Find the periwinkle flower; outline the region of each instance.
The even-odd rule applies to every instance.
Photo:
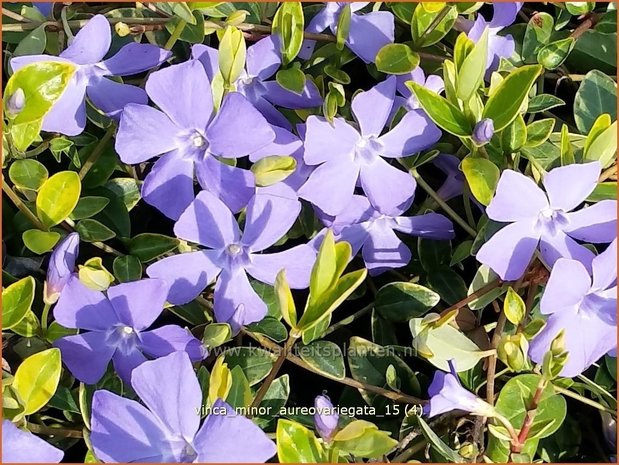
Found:
[[[32,2],[33,6],[39,10],[41,14],[47,18],[51,17],[53,11],[54,3],[55,2],[48,1],[46,2]]]
[[[432,75],[426,76],[422,68],[418,66],[412,71],[405,74],[396,76],[396,89],[398,94],[395,98],[392,113],[394,113],[402,106],[408,111],[419,109],[421,107],[416,97],[406,84],[406,82],[413,81],[438,94],[444,90],[444,81],[439,75]]]
[[[26,102],[25,95],[24,91],[19,87],[8,99],[6,103],[6,112],[8,117],[13,118],[19,114],[23,109]]]
[[[512,56],[515,50],[515,43],[514,38],[510,35],[502,36],[497,33],[514,23],[517,15],[524,2],[502,2],[500,3],[493,3],[493,16],[491,21],[487,22],[482,15],[478,14],[475,22],[469,25],[468,37],[474,42],[479,41],[485,29],[488,28],[489,32],[488,39],[488,49],[486,70],[486,78],[489,78],[491,72],[497,70],[501,58],[508,58]]]
[[[567,361],[559,375],[569,377],[578,376],[605,354],[613,355],[617,349],[617,243],[616,238],[605,251],[592,260],[592,278],[586,267],[578,261],[562,258],[555,263],[540,302],[540,309],[543,314],[550,315],[545,326],[540,333],[536,335],[530,345],[529,354],[532,360],[541,363],[554,338],[563,330],[564,349],[568,351]]]
[[[436,192],[442,200],[447,201],[463,194],[465,179],[463,172],[459,168],[461,161],[458,157],[448,154],[440,154],[431,162],[446,175],[446,179]]]
[[[79,252],[79,234],[75,232],[68,235],[61,241],[57,245],[51,254],[46,277],[44,284],[44,301],[50,305],[56,302],[69,279],[75,273],[75,264],[77,256]]]
[[[276,36],[267,36],[247,48],[245,68],[233,84],[235,90],[245,96],[265,117],[270,123],[288,129],[292,128],[290,122],[280,111],[276,109],[275,105],[291,109],[300,109],[320,106],[323,100],[317,87],[310,79],[306,79],[305,85],[302,91],[298,94],[282,87],[276,80],[272,79],[281,64],[281,55],[279,51],[279,42]],[[212,82],[219,68],[219,54],[218,50],[202,44],[197,44],[192,47],[192,58],[200,61],[205,67],[208,77]]]
[[[143,463],[147,462],[166,463],[253,463],[264,462],[276,454],[276,446],[261,429],[250,420],[235,412],[231,406],[219,398],[210,408],[211,412],[200,426],[203,396],[201,388],[188,356],[182,352],[176,352],[155,360],[145,362],[134,370],[131,377],[131,385],[142,403],[122,397],[105,390],[97,390],[93,396],[90,440],[97,458],[108,463]]]
[[[247,272],[259,281],[272,284],[280,270],[286,269],[288,282],[292,288],[306,288],[309,284],[309,278],[315,257],[314,249],[305,244],[277,253],[260,253],[274,244],[291,228],[301,209],[301,205],[292,189],[281,182],[266,191],[259,191],[249,203],[246,212],[244,229],[242,233],[231,211],[216,197],[208,191],[202,191],[179,218],[173,229],[177,237],[203,246],[208,249],[168,257],[149,266],[146,271],[149,276],[166,280],[170,285],[168,301],[174,304],[184,304],[194,299],[216,278],[214,301],[214,311],[217,321],[229,323],[235,332],[245,325],[262,320],[268,311],[266,305],[253,289],[248,279]]]
[[[324,441],[330,441],[337,429],[339,420],[339,415],[336,411],[332,403],[328,397],[323,395],[320,395],[315,398],[314,406],[316,410],[314,417],[314,422],[316,430]]]
[[[428,389],[428,393],[430,397],[429,403],[424,408],[424,412],[430,417],[455,410],[459,410],[468,412],[474,415],[490,417],[494,416],[494,408],[484,400],[467,390],[462,386],[454,369],[452,364],[450,363],[453,372],[447,373],[440,371],[436,371],[433,379]]]
[[[229,166],[214,157],[237,158],[245,156],[262,148],[274,140],[275,135],[269,124],[244,96],[237,92],[231,92],[225,96],[219,110],[215,114],[210,83],[203,65],[199,61],[192,60],[154,72],[147,81],[146,92],[160,110],[141,104],[129,104],[124,108],[116,139],[116,149],[122,161],[131,164],[141,163],[161,154],[142,185],[142,195],[145,201],[154,206],[171,219],[177,220],[194,198],[194,172],[200,185],[222,199],[226,205],[236,212],[245,207],[255,190],[255,180],[251,171]]]
[[[486,210],[489,218],[499,222],[510,223],[495,234],[481,247],[477,254],[478,261],[489,266],[504,280],[515,280],[523,275],[539,243],[542,257],[549,267],[562,257],[578,260],[590,271],[594,253],[574,240],[598,243],[610,243],[616,236],[617,200],[605,200],[573,212],[594,190],[601,172],[601,165],[598,161],[584,164],[574,164],[553,169],[543,177],[544,191],[531,179],[513,170],[504,170],[498,183],[495,195]]]
[[[55,61],[73,63],[77,69],[62,95],[43,119],[42,131],[57,132],[71,136],[78,135],[84,130],[86,123],[86,107],[85,100],[86,94],[95,106],[111,117],[118,117],[123,108],[130,103],[139,103],[146,104],[148,100],[146,93],[138,87],[119,83],[106,78],[106,76],[124,76],[138,74],[161,64],[171,56],[170,52],[150,44],[131,43],[124,46],[114,55],[107,59],[103,59],[110,49],[111,41],[111,31],[109,21],[103,15],[96,15],[78,32],[70,44],[59,56],[39,55],[20,56],[11,59],[11,67],[15,71],[29,64],[44,61]]]
[[[186,351],[194,361],[202,360],[206,354],[200,342],[184,329],[176,325],[167,325],[149,331],[147,330],[162,312],[168,290],[166,282],[156,279],[148,279],[120,284],[109,288],[106,295],[101,292],[90,289],[83,285],[75,275],[69,279],[54,310],[54,317],[61,326],[83,330],[80,334],[64,337],[55,341],[54,345],[61,350],[62,359],[74,376],[84,383],[93,384],[100,380],[111,359],[115,369],[122,380],[129,382],[132,370],[148,359],[144,354],[154,357],[160,357],[176,351]]]
[[[64,455],[63,451],[53,446],[44,440],[29,432],[21,430],[9,420],[2,420],[2,434],[1,463],[59,463],[62,459]]]
[[[387,211],[377,209],[372,206],[366,197],[354,195],[351,202],[342,213],[326,223],[336,232],[336,240],[350,242],[354,256],[361,249],[365,264],[371,275],[377,275],[390,269],[402,267],[408,264],[412,257],[410,250],[394,232],[398,231],[409,235],[440,240],[447,240],[454,237],[454,228],[450,220],[440,214],[434,213],[428,213],[412,217],[402,216],[411,204],[412,200],[402,207]]]
[[[473,130],[472,136],[472,140],[476,146],[482,146],[488,143],[492,138],[494,134],[494,124],[492,119],[486,118],[478,122],[475,126]]]
[[[352,101],[352,111],[359,125],[359,130],[341,118],[335,118],[332,123],[322,117],[310,116],[306,123],[305,148],[304,160],[309,165],[319,165],[299,191],[299,196],[309,201],[329,215],[337,215],[350,203],[358,180],[371,203],[382,211],[390,211],[407,202],[413,196],[416,184],[412,176],[388,163],[383,157],[392,158],[406,157],[429,147],[439,140],[441,132],[427,117],[422,110],[414,110],[406,113],[398,124],[386,134],[380,136],[392,110],[396,80],[392,76],[367,91],[359,93]]]
[[[349,32],[345,42],[349,49],[367,63],[374,62],[378,51],[384,46],[394,41],[395,24],[393,15],[386,11],[378,11],[362,14],[358,12],[371,2],[327,2],[322,10],[315,15],[306,28],[306,32],[315,33],[320,33],[329,28],[333,34],[337,34],[337,27],[342,10],[350,4],[351,14]],[[315,41],[305,40],[299,56],[305,59],[309,58],[313,52]]]

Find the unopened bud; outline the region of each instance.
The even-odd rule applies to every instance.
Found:
[[[511,370],[517,372],[530,368],[527,357],[528,347],[528,340],[521,334],[510,336],[505,336],[500,342],[497,348],[497,357]]]
[[[114,26],[116,34],[120,37],[124,37],[130,34],[131,30],[129,26],[125,23],[121,22],[117,23]]]
[[[8,117],[13,118],[21,112],[25,106],[26,100],[24,91],[19,87],[8,99],[6,105],[6,112]]]
[[[491,140],[494,133],[494,125],[492,119],[486,118],[476,124],[472,135],[472,139],[474,143],[478,146],[482,146],[486,144]]]

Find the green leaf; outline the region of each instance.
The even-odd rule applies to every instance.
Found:
[[[77,222],[75,229],[80,234],[80,239],[86,242],[102,242],[113,238],[117,235],[113,231],[103,224],[96,220],[92,219],[85,219]]]
[[[460,137],[470,137],[472,129],[471,124],[463,113],[454,105],[444,98],[434,92],[427,89],[419,84],[409,80],[406,84],[414,94],[422,107],[433,121],[441,128],[450,133]]]
[[[483,82],[486,68],[488,45],[488,39],[489,29],[486,28],[472,50],[464,60],[462,64],[459,68],[457,80],[457,97],[464,102],[468,102]]]
[[[603,168],[609,167],[616,159],[617,145],[617,120],[611,124],[603,129],[600,126],[596,127],[596,123],[604,116],[609,118],[604,118],[608,123],[610,119],[609,115],[603,115],[595,123],[586,141],[583,155],[583,159],[587,161],[599,161]]]
[[[114,280],[114,276],[107,270],[103,264],[103,261],[101,257],[93,257],[86,261],[83,265],[79,265],[78,275],[83,284],[92,289],[100,291],[107,290],[110,285]]]
[[[427,277],[427,285],[441,296],[441,299],[450,305],[452,305],[466,297],[466,284],[460,275],[446,265],[432,270]]]
[[[339,277],[337,273],[336,253],[334,236],[332,231],[328,230],[322,242],[315,262],[312,269],[310,280],[310,297],[316,299],[323,295],[333,284]]]
[[[298,95],[302,94],[306,81],[306,76],[300,68],[294,66],[287,69],[283,69],[278,71],[276,75],[276,81],[284,88]]]
[[[555,120],[552,118],[548,118],[536,121],[535,121],[527,126],[527,139],[524,145],[527,147],[536,147],[544,143],[550,136],[554,128],[555,124]]]
[[[31,307],[34,300],[35,285],[35,281],[33,277],[29,276],[18,281],[4,288],[2,292],[2,326],[3,330],[11,329],[19,323],[24,318]]]
[[[92,217],[104,209],[110,202],[109,198],[96,196],[86,196],[81,198],[80,198],[76,206],[70,215],[71,220],[78,220]]]
[[[45,50],[47,42],[46,25],[43,24],[30,32],[20,42],[15,49],[13,53],[14,57],[29,55],[36,55],[43,54]]]
[[[297,313],[294,301],[290,288],[286,279],[285,270],[283,269],[276,275],[275,286],[275,291],[277,300],[281,315],[289,326],[292,328],[296,328],[297,322]]]
[[[596,2],[594,1],[587,2],[566,2],[565,5],[566,8],[569,13],[574,16],[578,16],[583,15],[590,12],[595,8]]]
[[[501,146],[504,152],[511,153],[517,152],[526,143],[527,137],[527,127],[522,115],[518,114],[516,118],[501,132]]]
[[[279,419],[277,425],[276,433],[277,449],[277,455],[280,463],[321,463],[325,461],[325,453],[321,444],[311,430],[296,422],[284,419]]]
[[[139,201],[141,197],[140,186],[136,180],[132,178],[115,178],[108,181],[104,186],[108,190],[114,193],[125,205],[127,211],[131,211]]]
[[[274,354],[263,349],[252,347],[236,347],[224,352],[226,361],[231,369],[238,365],[243,369],[251,387],[266,377],[270,371],[276,358]]]
[[[413,70],[418,66],[420,59],[418,54],[411,49],[408,45],[399,43],[395,43],[391,44],[388,44],[382,47],[377,54],[375,63],[378,70],[385,73],[398,75],[408,73]]]
[[[485,265],[481,265],[478,269],[474,277],[468,290],[468,294],[469,296],[476,292],[483,287],[496,280],[499,279],[497,274]],[[498,286],[498,287],[471,301],[468,306],[472,310],[478,310],[482,309],[508,290],[503,286]]]
[[[23,361],[16,371],[13,386],[19,394],[25,405],[24,415],[29,415],[38,411],[47,404],[54,394],[57,388],[62,368],[60,350],[56,348],[52,348],[32,355]]]
[[[416,418],[422,433],[431,445],[434,450],[444,459],[448,462],[455,463],[460,463],[464,462],[463,457],[458,454],[447,445],[430,427],[423,419],[421,415],[417,415]]]
[[[159,234],[151,233],[144,233],[134,236],[128,243],[128,249],[131,255],[135,256],[143,263],[148,262],[164,254],[172,251],[178,247],[179,243],[178,239]]]
[[[543,12],[539,12],[532,16],[526,27],[521,54],[525,61],[530,61],[536,58],[538,50],[548,43],[553,32],[554,20],[550,14]]]
[[[15,333],[26,338],[32,338],[40,333],[40,323],[38,318],[32,310],[29,310],[26,314],[24,318],[16,325],[11,329]]]
[[[42,119],[64,92],[77,67],[71,63],[63,62],[41,61],[24,66],[14,73],[8,80],[4,93],[4,100],[5,104],[18,89],[24,92],[25,98],[24,108],[14,117],[11,124],[18,125],[26,123],[33,123]]]
[[[232,381],[232,377],[231,370],[228,365],[224,360],[224,355],[218,357],[211,371],[209,380],[208,393],[208,401],[211,405],[218,399],[226,399],[231,389]]]
[[[473,196],[482,204],[487,206],[492,199],[500,176],[500,171],[498,167],[488,159],[477,157],[467,156],[463,160],[461,164],[462,169]]]
[[[38,138],[42,125],[43,119],[39,119],[31,122],[16,124],[12,124],[10,127],[10,132],[14,147],[18,150],[23,152]]]
[[[423,315],[440,302],[440,296],[431,290],[418,284],[407,282],[394,282],[386,285],[379,289],[375,301],[375,309],[382,317],[390,321],[399,322],[403,322]]]
[[[114,258],[113,267],[113,272],[118,281],[122,283],[139,280],[142,275],[142,266],[140,260],[132,254]]]
[[[9,169],[9,177],[15,186],[22,189],[28,189],[36,191],[41,187],[48,178],[48,172],[45,166],[36,160],[32,159],[21,159],[13,162]]]
[[[202,338],[202,342],[210,349],[218,347],[231,340],[232,336],[232,331],[230,325],[226,323],[214,323],[207,325],[204,329],[204,333]],[[237,368],[241,367],[234,367]]]
[[[288,332],[285,326],[280,320],[270,316],[267,316],[260,321],[251,324],[246,327],[248,331],[265,335],[276,342],[284,342],[288,337]]]
[[[282,56],[282,65],[286,66],[293,61],[301,49],[304,38],[304,16],[302,7],[300,2],[285,2],[280,5],[273,19],[272,28],[272,32],[279,37],[280,45],[280,49]]]
[[[528,113],[532,114],[547,111],[553,108],[560,106],[565,105],[565,102],[561,99],[553,95],[549,94],[539,94],[532,98],[529,102],[528,109]]]
[[[434,44],[440,41],[451,30],[457,19],[458,15],[457,9],[453,6],[443,2],[437,2],[433,3],[421,3],[415,9],[411,23],[411,30],[413,41],[417,47],[426,47]],[[449,7],[448,12],[432,31],[429,31],[430,26],[439,15],[444,7]]]
[[[568,38],[555,41],[546,45],[540,49],[537,55],[537,60],[545,69],[552,70],[558,68],[567,58],[570,53],[573,49],[575,44],[575,39],[569,36]]]
[[[574,102],[574,117],[579,131],[583,134],[587,134],[591,129],[595,121],[601,114],[608,113],[612,120],[617,120],[617,114],[616,106],[617,96],[617,85],[611,78],[599,71],[594,70],[587,73],[576,94]]]
[[[251,405],[253,397],[248,381],[241,367],[237,366],[231,370],[231,376],[232,380],[229,392],[225,400],[229,404],[234,408],[245,408]]]
[[[340,11],[336,31],[336,45],[338,50],[343,50],[347,39],[349,35],[351,18],[352,13],[350,4],[346,4]]]
[[[343,355],[341,350],[338,345],[332,342],[331,341],[315,341],[306,346],[298,348],[299,355],[306,363],[322,374],[330,378],[339,379],[343,379],[346,373]]]
[[[570,139],[568,128],[566,124],[563,124],[561,129],[560,150],[561,164],[565,166],[565,165],[574,164],[575,160],[573,148]]]
[[[267,187],[282,181],[289,177],[296,170],[297,162],[292,156],[279,156],[275,155],[263,158],[252,165],[251,170],[254,174],[256,181],[256,185],[259,187]]]
[[[612,200],[617,199],[617,181],[609,182],[598,183],[593,191],[586,200],[588,202],[597,202],[603,200]]]
[[[26,247],[37,255],[43,254],[51,250],[56,244],[60,238],[60,234],[56,232],[51,232],[41,231],[37,229],[32,229],[25,231],[22,235],[22,239]]]
[[[522,321],[525,315],[526,311],[526,307],[524,302],[520,296],[516,293],[512,287],[508,287],[508,288],[504,303],[503,310],[507,318],[511,323],[515,325],[519,325]]]
[[[219,69],[223,78],[225,83],[229,86],[236,81],[243,71],[246,59],[246,43],[242,32],[233,26],[228,26],[225,30],[219,48]]]
[[[513,71],[499,84],[491,95],[487,102],[483,112],[483,118],[489,118],[493,120],[495,132],[500,131],[510,124],[517,116],[524,101],[531,87],[543,69],[538,65],[527,65]]]
[[[71,213],[77,204],[80,196],[81,188],[81,183],[78,174],[72,171],[63,171],[55,174],[45,181],[39,190],[36,200],[36,207],[37,215],[43,224],[48,228],[64,221]]]
[[[356,457],[367,458],[378,458],[383,456],[393,450],[398,443],[395,439],[391,438],[389,432],[379,430],[377,426],[367,421],[361,420],[354,420],[348,424],[334,436],[333,441],[337,448]]]

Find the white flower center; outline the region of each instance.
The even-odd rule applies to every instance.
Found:
[[[192,136],[191,141],[192,141],[192,145],[197,148],[200,148],[204,146],[206,142],[204,138],[199,133],[198,135],[197,133]]]
[[[227,247],[227,251],[229,255],[234,256],[238,255],[242,250],[241,246],[237,244],[232,244]]]
[[[134,333],[134,329],[128,326],[123,326],[121,330],[121,332],[125,335],[130,335]]]
[[[555,214],[555,212],[553,209],[549,208],[544,208],[540,213],[540,214],[544,219],[548,219],[548,220],[553,218]]]

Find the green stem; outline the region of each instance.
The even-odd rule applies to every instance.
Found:
[[[428,26],[422,34],[417,43],[416,47],[422,48],[427,38],[438,26],[450,11],[453,6],[447,3],[440,12]]]
[[[353,314],[341,320],[330,327],[327,330],[322,337],[323,338],[337,330],[348,325],[363,316],[374,308],[374,303],[372,303],[367,305]]]
[[[9,198],[13,203],[28,219],[34,226],[41,230],[46,231],[47,229],[34,213],[28,208],[25,204],[6,182],[2,177],[2,190]]]
[[[617,412],[593,400],[580,395],[570,390],[562,388],[557,386],[553,386],[556,392],[572,398],[599,410],[610,414],[616,418]]]
[[[171,50],[174,45],[180,37],[183,31],[187,24],[187,22],[183,20],[179,20],[172,33],[170,37],[164,46],[165,50]]]
[[[434,201],[457,223],[470,235],[473,237],[477,237],[477,232],[443,200],[440,197],[419,174],[415,168],[410,170],[412,176],[416,179],[419,184]]]
[[[464,205],[466,218],[469,225],[474,229],[476,225],[473,214],[471,204],[471,192],[468,183],[464,183]]]
[[[496,413],[493,418],[497,420],[506,428],[509,433],[511,438],[512,438],[512,444],[519,444],[519,438],[513,426],[508,419],[503,416],[503,415]]]
[[[41,318],[41,326],[42,334],[44,338],[47,336],[48,326],[49,312],[51,307],[51,303],[45,303],[42,313]]]
[[[92,166],[96,163],[103,153],[108,143],[111,139],[114,133],[115,128],[113,124],[106,132],[92,152],[82,166],[79,172],[79,176],[82,181],[88,173]]]

